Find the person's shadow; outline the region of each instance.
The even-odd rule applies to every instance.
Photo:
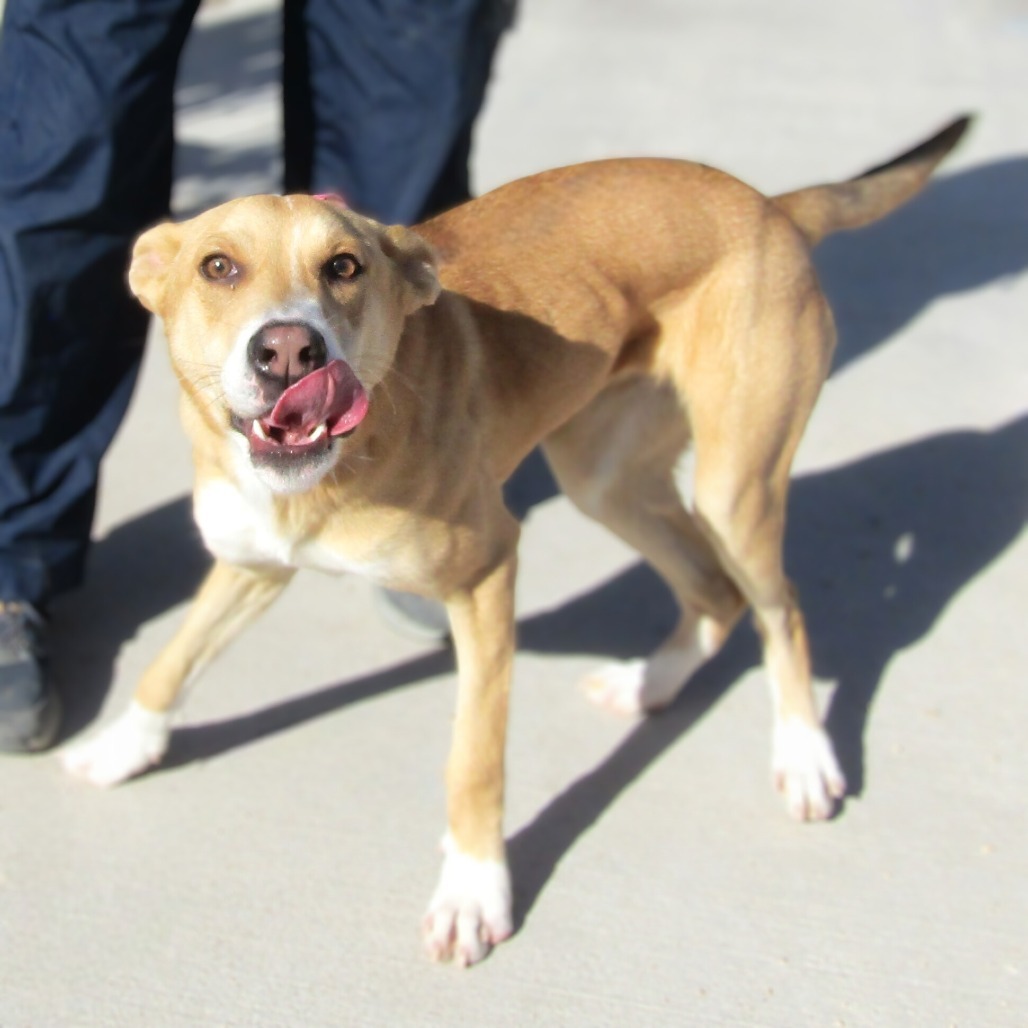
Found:
[[[118,654],[144,624],[194,595],[210,563],[192,518],[190,498],[182,497],[146,512],[119,525],[94,544],[90,553],[85,585],[75,592],[58,598],[54,605],[50,652],[51,669],[64,702],[63,737],[74,735],[96,720],[112,681]]]
[[[786,563],[805,600],[817,674],[839,681],[827,716],[852,792],[864,789],[863,744],[866,721],[884,670],[899,651],[923,638],[952,599],[1018,536],[1028,509],[1028,416],[988,432],[958,431],[896,447],[793,483]],[[818,264],[841,323],[841,365],[878,346],[936,296],[1021,272],[1028,264],[1028,237],[1015,222],[1028,208],[1028,159],[1017,159],[973,169],[934,184],[923,197],[879,226],[829,242]],[[194,591],[205,564],[184,500],[127,523],[96,544],[90,582],[68,606],[55,634],[56,671],[73,696],[71,730],[91,719],[103,698],[117,651],[142,623]],[[634,780],[703,716],[759,656],[749,629],[738,631],[722,653],[698,674],[676,703],[663,715],[642,721],[607,758],[553,800],[508,841],[517,892],[517,916],[522,922],[564,854]],[[518,634],[522,649],[626,657],[647,652],[674,620],[670,600],[653,573],[639,564],[559,608],[522,619]],[[379,673],[333,684],[250,715],[176,731],[168,758],[171,766],[220,754],[341,707],[444,673],[453,663],[447,651],[435,651]],[[968,352],[969,374],[978,354]]]

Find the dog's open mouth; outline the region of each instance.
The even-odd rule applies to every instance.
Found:
[[[282,458],[312,456],[328,449],[333,438],[348,435],[362,421],[368,410],[368,396],[349,365],[341,360],[334,360],[322,368],[308,374],[285,390],[269,414],[259,418],[245,421],[234,415],[231,423],[248,439],[252,458]]]

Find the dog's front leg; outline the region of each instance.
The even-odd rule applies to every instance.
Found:
[[[513,598],[516,561],[514,550],[471,590],[461,592],[447,601],[458,664],[458,695],[451,750],[447,770],[448,831],[444,841],[444,859],[441,877],[424,920],[424,941],[432,959],[453,959],[463,967],[480,961],[492,946],[506,939],[512,932],[512,897],[503,836],[504,759],[509,689],[514,648],[514,615]]]
[[[65,750],[61,758],[67,772],[100,786],[116,785],[158,763],[168,748],[172,711],[186,681],[208,663],[232,638],[272,602],[292,576],[292,569],[252,570],[217,561],[208,574],[179,631],[142,676],[129,708],[96,736]]]

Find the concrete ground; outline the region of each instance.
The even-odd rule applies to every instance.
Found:
[[[1028,495],[1028,5],[1021,0],[777,0],[524,0],[500,60],[477,142],[476,175],[480,189],[543,167],[622,153],[697,157],[773,192],[853,173],[889,157],[965,109],[980,115],[972,135],[925,195],[882,225],[827,242],[817,263],[842,328],[838,361],[798,460],[787,559],[807,604],[822,702],[853,790],[835,821],[821,826],[791,824],[769,786],[769,706],[753,633],[747,626],[662,717],[626,723],[590,707],[573,684],[596,660],[645,652],[670,622],[668,598],[633,556],[557,498],[536,505],[525,526],[507,824],[517,895],[517,935],[471,972],[431,965],[420,952],[417,923],[434,881],[443,812],[442,772],[453,696],[451,657],[395,636],[378,618],[366,583],[306,576],[207,676],[188,703],[165,769],[108,793],[66,779],[52,755],[0,763],[0,1026],[782,1026],[1018,1026],[1028,1024],[1028,631],[1028,545],[1022,532]],[[188,512],[189,459],[176,419],[174,386],[160,342],[151,348],[132,412],[107,462],[90,583],[56,610],[54,670],[69,701],[68,736],[78,736],[123,706],[139,673],[174,629],[205,565]],[[267,4],[226,0],[205,6],[182,74],[180,211],[240,193],[276,188],[276,14]]]

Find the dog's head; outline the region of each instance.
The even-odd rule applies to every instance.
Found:
[[[299,492],[316,484],[341,459],[347,436],[359,431],[373,392],[391,366],[407,315],[436,299],[440,290],[432,250],[412,230],[397,226],[387,228],[327,200],[304,196],[254,196],[227,203],[186,222],[161,224],[143,234],[136,243],[129,272],[129,286],[144,306],[164,320],[174,367],[187,397],[205,424],[229,434],[261,479],[276,493]]]

